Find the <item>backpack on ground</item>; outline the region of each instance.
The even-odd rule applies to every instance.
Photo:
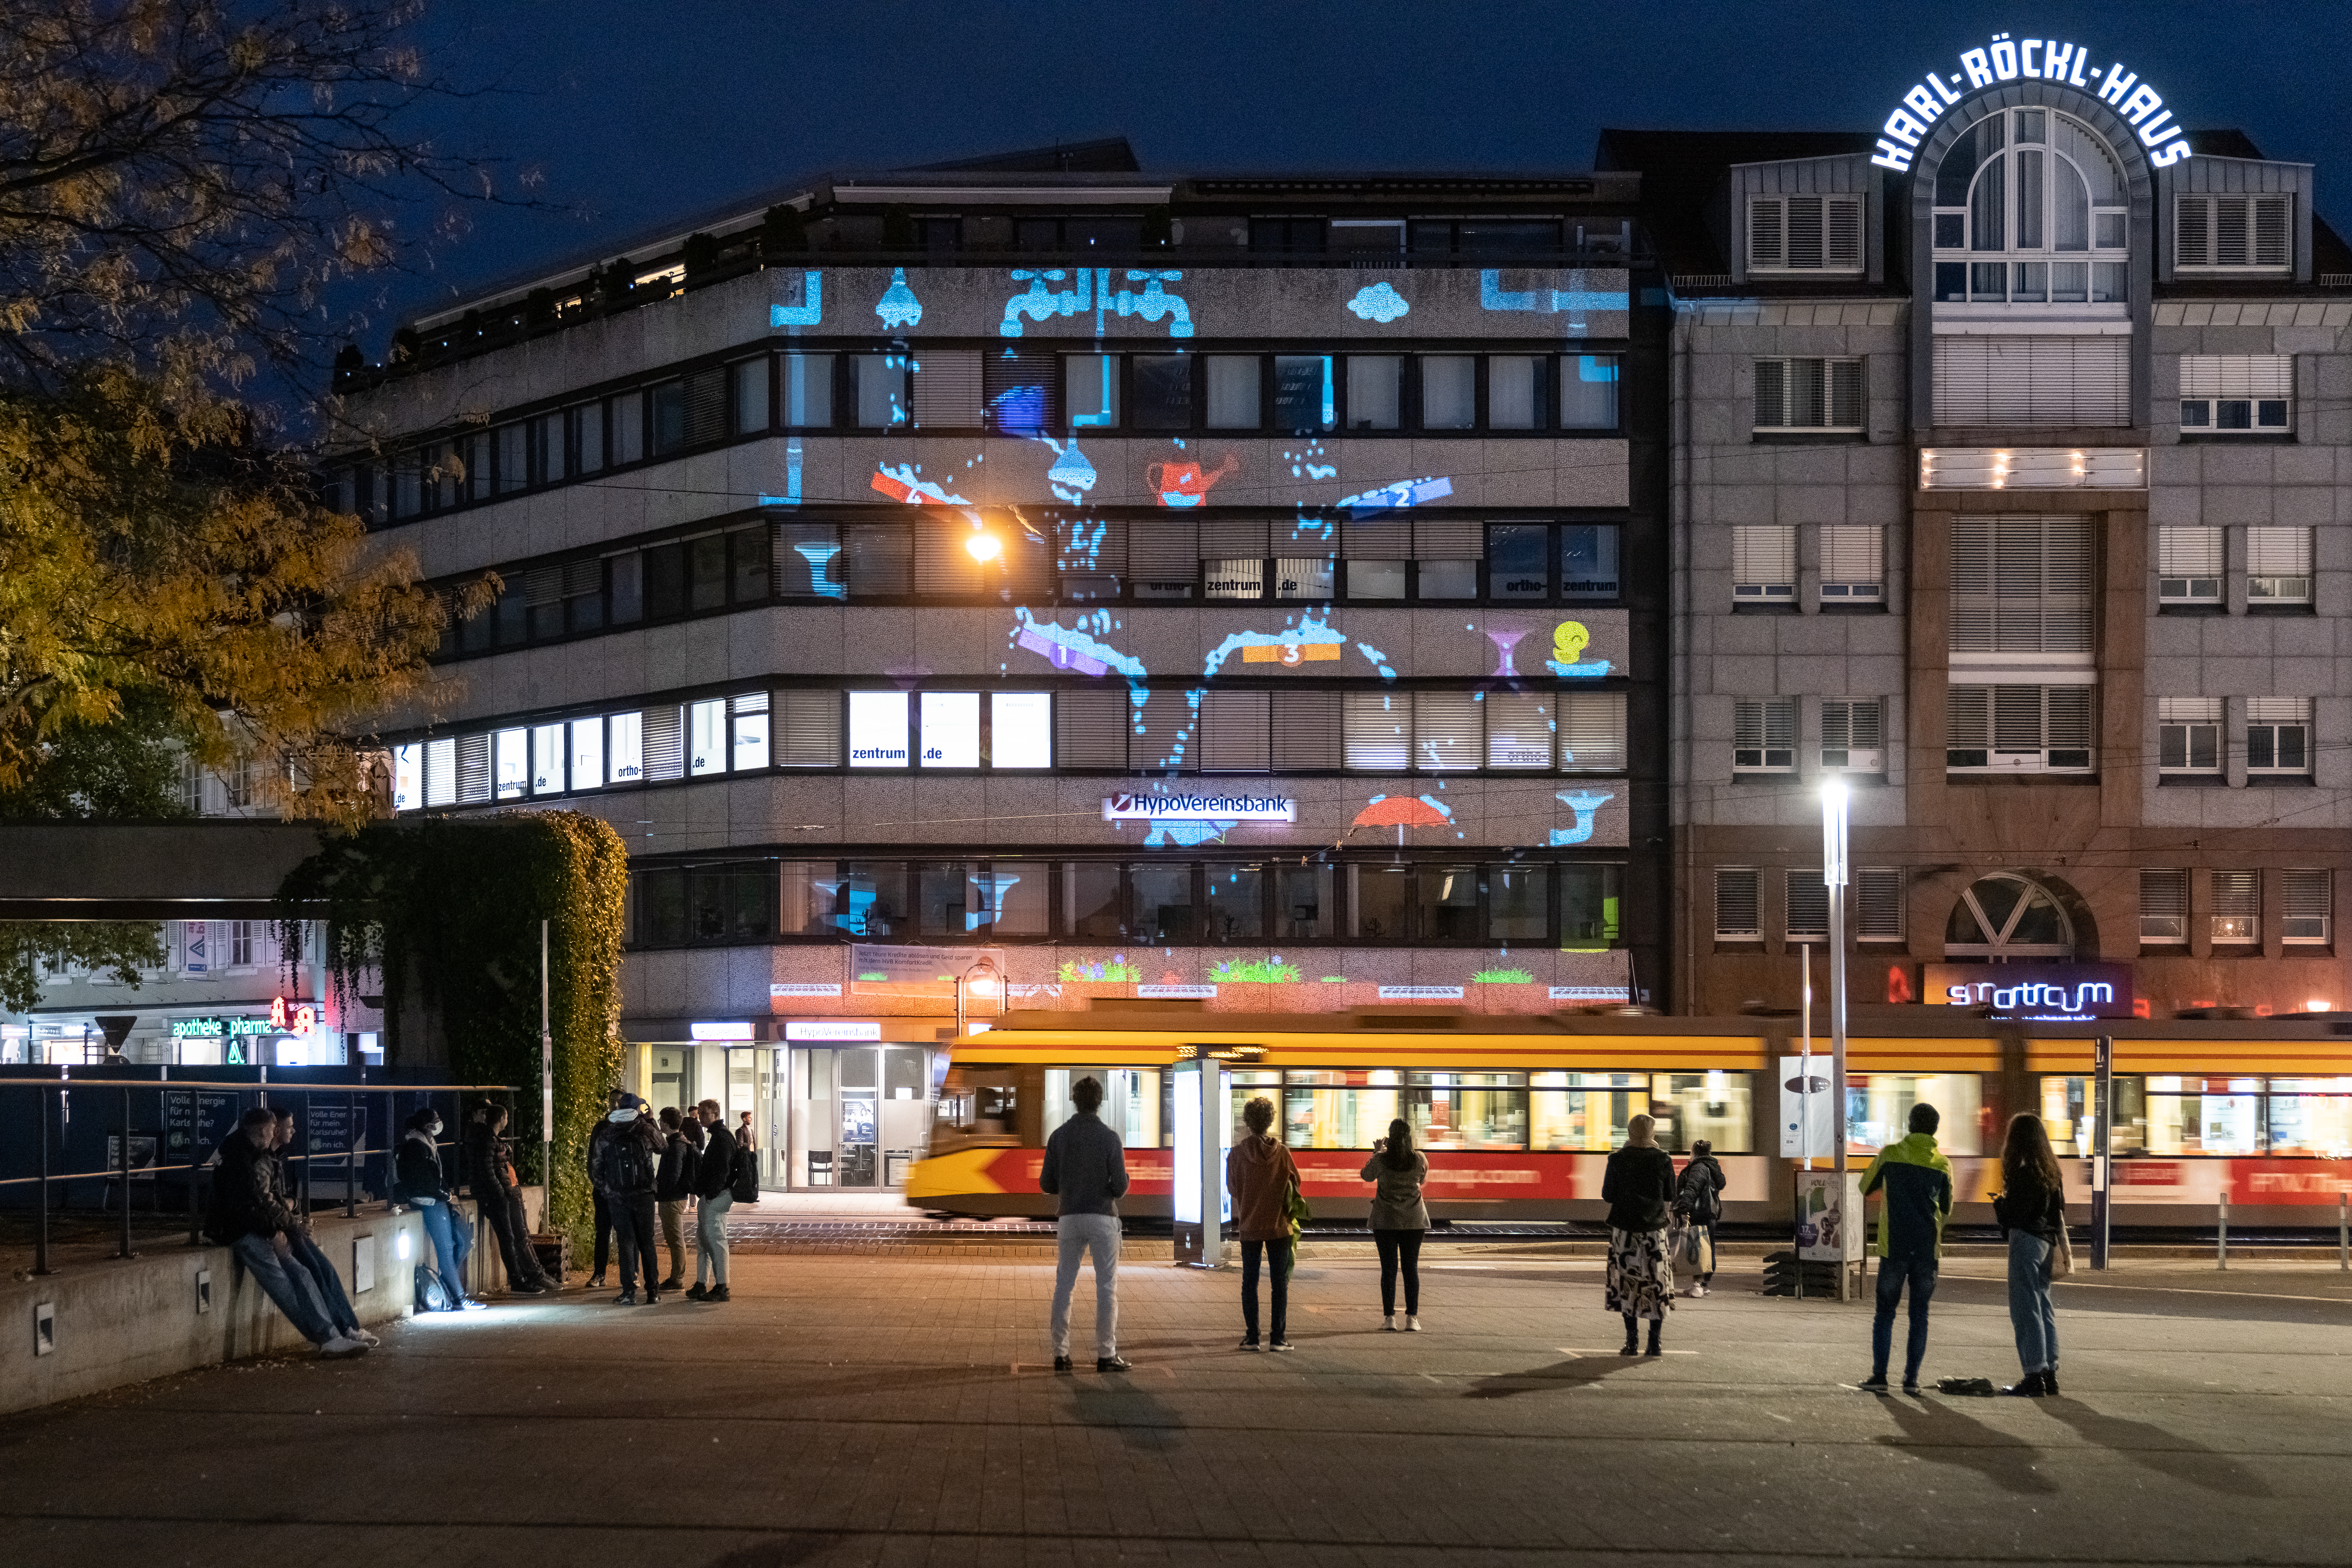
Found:
[[[415,1310],[418,1311],[447,1311],[453,1305],[452,1298],[437,1271],[426,1265],[419,1263],[415,1269]]]
[[[759,1194],[755,1152],[738,1143],[731,1163],[730,1187],[734,1202],[745,1204],[757,1204]]]

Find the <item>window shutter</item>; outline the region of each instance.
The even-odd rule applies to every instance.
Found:
[[[1341,694],[1326,690],[1276,690],[1272,693],[1272,762],[1276,771],[1318,771],[1341,767],[1344,756]]]
[[[1827,240],[1825,264],[1831,269],[1859,270],[1864,264],[1863,223],[1863,199],[1858,196],[1828,197],[1826,204]]]
[[[1263,519],[1207,519],[1198,523],[1198,553],[1201,560],[1263,559],[1268,555],[1268,526]]]
[[[1738,525],[1733,531],[1735,600],[1748,601],[1793,598],[1796,579],[1797,531],[1793,526],[1762,525]]]
[[[2165,577],[2219,577],[2223,570],[2223,531],[2217,527],[2189,526],[2165,526],[2158,529],[2158,573]]]
[[[1554,729],[1549,697],[1536,692],[1490,691],[1485,698],[1486,726],[1486,767],[1496,770],[1550,770],[1553,762]]]
[[[2328,940],[2332,908],[2332,877],[2328,869],[2289,869],[2283,871],[2283,941],[2292,943],[2325,942]]]
[[[1131,704],[1129,691],[1123,685],[1060,690],[1055,696],[1055,754],[1059,766],[1069,769],[1124,770],[1128,764],[1128,734]]]
[[[1823,583],[1849,586],[1868,585],[1874,588],[1883,583],[1883,529],[1877,526],[1828,525],[1821,530],[1822,563],[1821,574]]]
[[[2252,870],[2214,870],[2210,874],[2213,915],[2220,917],[2258,918],[2260,913],[2260,872]],[[2217,941],[2222,934],[2216,931]],[[2252,940],[2251,935],[2242,940]]]
[[[457,751],[457,798],[460,804],[487,801],[491,798],[490,737],[487,732],[459,737]]]
[[[913,591],[913,541],[905,523],[845,526],[842,531],[849,594],[858,598],[907,596]]]
[[[1198,525],[1195,520],[1155,517],[1130,524],[1127,552],[1130,574],[1138,582],[1192,584],[1198,582],[1200,560]]]
[[[982,390],[990,426],[1001,434],[1034,437],[1060,430],[1060,373],[1057,354],[1051,351],[1006,348],[986,351],[982,370]]]
[[[927,509],[915,518],[916,567],[915,591],[919,595],[962,597],[978,594],[982,587],[983,563],[973,557],[966,543],[978,531],[961,513],[930,514]]]
[[[2220,722],[2223,717],[2223,700],[2216,698],[2159,698],[2159,722]]]
[[[1203,695],[1201,717],[1202,745],[1201,765],[1203,771],[1214,773],[1265,773],[1270,767],[1270,691],[1212,690]]]
[[[1614,773],[1626,768],[1626,724],[1625,694],[1622,692],[1562,692],[1559,696],[1560,765],[1561,771]]]
[[[982,564],[982,588],[992,588],[992,573],[1012,599],[1017,602],[1045,597],[1055,590],[1053,563],[1055,549],[1053,541],[1039,525],[1018,520],[999,529],[1003,544],[998,563]]]
[[[1829,394],[1826,426],[1835,429],[1858,429],[1863,424],[1863,363],[1857,360],[1835,360],[1827,362]]]
[[[1797,726],[1794,699],[1741,700],[1735,703],[1735,771],[1788,771],[1793,767]]]
[[[1412,725],[1412,693],[1392,690],[1345,693],[1345,766],[1353,771],[1402,771],[1408,766]]]
[[[1998,751],[2040,751],[2042,746],[2042,689],[2037,686],[2001,685],[1992,688],[1993,747]]]
[[[2286,698],[2271,697],[2248,699],[2248,722],[2262,724],[2305,724],[2309,722],[2311,703],[2308,698]]]
[[[1406,560],[1412,558],[1412,520],[1405,515],[1343,521],[1341,525],[1342,554],[1349,560]]]
[[[1718,868],[1716,874],[1716,933],[1718,939],[1729,940],[1758,939],[1761,936],[1759,885],[1760,873],[1753,868]]]
[[[792,768],[832,768],[843,765],[843,700],[840,691],[830,689],[785,689],[775,693],[774,766]]]
[[[1202,764],[1197,742],[1198,692],[1179,688],[1150,689],[1140,709],[1136,710],[1130,733],[1129,762],[1130,770],[1147,772],[1198,772]]]
[[[1080,519],[1063,519],[1055,524],[1055,571],[1064,575],[1106,574],[1124,577],[1128,569],[1128,522],[1123,520]]]
[[[1791,268],[1820,269],[1823,260],[1823,217],[1822,198],[1815,196],[1792,196],[1786,198],[1787,266]]]
[[[2257,196],[2253,201],[2253,241],[2252,264],[2257,267],[2284,268],[2291,264],[2291,195]]]
[[[1822,705],[1822,743],[1824,752],[1863,751],[1875,753],[1881,747],[1881,703],[1875,699],[1825,700]]]
[[[2063,750],[2086,750],[2093,745],[2093,688],[2086,686],[2054,686],[2046,689],[2047,726],[2045,745],[2053,752]],[[2060,758],[2053,757],[2053,765],[2063,765]]]
[[[1782,203],[1779,197],[1751,198],[1749,208],[1748,244],[1748,265],[1759,268],[1779,268],[1785,265]]]
[[[2186,399],[2242,398],[2282,399],[2293,396],[2294,355],[2284,354],[2184,355],[2179,358],[2180,396]]]
[[[644,776],[647,781],[675,779],[684,775],[684,738],[682,709],[675,703],[647,708],[643,716]]]
[[[2248,202],[2244,197],[2223,197],[2214,201],[2213,240],[2214,265],[2221,267],[2244,267],[2250,264]]]
[[[1480,764],[1484,750],[1484,701],[1478,692],[1423,690],[1413,693],[1414,741],[1412,765],[1420,772],[1475,771]]]
[[[2253,576],[2308,576],[2312,570],[2312,531],[2302,527],[2249,527],[2248,531],[2248,574]]]
[[[2177,942],[2188,941],[2189,897],[2189,872],[2185,869],[2142,869],[2139,879],[2138,908],[2141,942]]]
[[[1423,518],[1413,521],[1413,557],[1421,561],[1457,561],[1483,559],[1486,525],[1482,521],[1455,518]]]
[[[2075,653],[2090,651],[2094,563],[2092,524],[2081,516],[2022,515],[1955,519],[1952,533],[1950,648],[1952,652]]]
[[[2119,335],[2084,334],[2063,336],[1939,336],[1935,339],[1932,383],[1934,419],[1938,426],[2122,426],[2129,424],[2129,338]]]
[[[1905,934],[1906,873],[1899,868],[1864,868],[1854,872],[1857,940],[1900,942]]]
[[[2179,199],[2176,209],[2176,265],[2181,267],[2203,267],[2210,264],[2210,199],[2200,196],[2183,196]]]
[[[1759,429],[1784,427],[1788,423],[1786,391],[1787,362],[1777,360],[1760,360],[1754,363],[1754,426]]]
[[[981,350],[924,350],[915,361],[912,396],[915,426],[919,429],[967,430],[982,427],[983,401]]]
[[[1948,746],[1955,750],[1984,751],[1990,745],[1990,708],[1991,688],[1979,686],[1953,686],[1948,691]]]
[[[1827,889],[1822,869],[1789,869],[1785,875],[1785,933],[1789,938],[1824,937],[1828,934],[1829,915]]]
[[[714,366],[685,377],[686,443],[690,446],[721,439],[726,434],[726,369]]]

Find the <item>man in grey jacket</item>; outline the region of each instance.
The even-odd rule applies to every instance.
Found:
[[[1097,1372],[1129,1371],[1130,1363],[1118,1355],[1116,1269],[1121,1233],[1116,1201],[1128,1191],[1121,1139],[1097,1117],[1104,1091],[1097,1079],[1087,1076],[1071,1086],[1071,1100],[1076,1112],[1049,1136],[1039,1180],[1040,1192],[1058,1197],[1058,1267],[1049,1327],[1057,1373],[1073,1370],[1068,1352],[1070,1304],[1081,1257],[1090,1250],[1097,1286]]]

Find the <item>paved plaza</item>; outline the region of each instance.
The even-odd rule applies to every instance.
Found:
[[[1238,1354],[1237,1275],[1173,1268],[1143,1245],[1121,1278],[1123,1375],[1091,1371],[1090,1288],[1082,1280],[1074,1336],[1083,1371],[1055,1375],[1044,1339],[1049,1256],[1032,1245],[739,1256],[732,1304],[623,1310],[585,1293],[392,1325],[375,1353],[352,1363],[286,1359],[210,1369],[0,1421],[0,1534],[27,1564],[636,1562],[690,1564],[1257,1562],[1791,1562],[2344,1563],[2352,1556],[2352,1282],[2324,1263],[2251,1263],[2222,1275],[2186,1260],[2133,1262],[2109,1278],[2061,1286],[2063,1399],[1875,1398],[1845,1388],[1867,1370],[1867,1308],[1762,1299],[1755,1258],[1731,1258],[1716,1294],[1674,1312],[1660,1361],[1619,1356],[1620,1324],[1601,1310],[1600,1260],[1559,1248],[1444,1248],[1425,1262],[1423,1334],[1381,1333],[1375,1262],[1360,1243],[1314,1247],[1294,1286],[1291,1356]],[[2015,1376],[1998,1259],[1953,1259],[1938,1299],[1927,1375]]]

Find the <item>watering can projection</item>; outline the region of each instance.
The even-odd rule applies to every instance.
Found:
[[[1405,828],[1412,826],[1443,826],[1451,824],[1451,814],[1433,804],[1419,798],[1403,796],[1389,797],[1377,797],[1353,818],[1355,826],[1394,826],[1397,830],[1397,843],[1402,845]]]
[[[1613,794],[1596,794],[1585,791],[1557,794],[1556,798],[1574,813],[1576,820],[1572,827],[1550,829],[1549,843],[1553,847],[1587,843],[1593,837],[1597,810],[1614,797]]]
[[[1147,488],[1156,493],[1160,505],[1171,508],[1190,508],[1202,505],[1210,489],[1221,479],[1239,468],[1238,459],[1229,452],[1212,468],[1204,470],[1198,461],[1191,459],[1150,464],[1146,468]]]
[[[1580,657],[1591,641],[1591,635],[1586,626],[1575,621],[1564,621],[1556,626],[1553,641],[1553,658],[1547,662],[1551,673],[1563,678],[1595,678],[1606,676],[1612,667],[1607,660],[1580,661]]]

